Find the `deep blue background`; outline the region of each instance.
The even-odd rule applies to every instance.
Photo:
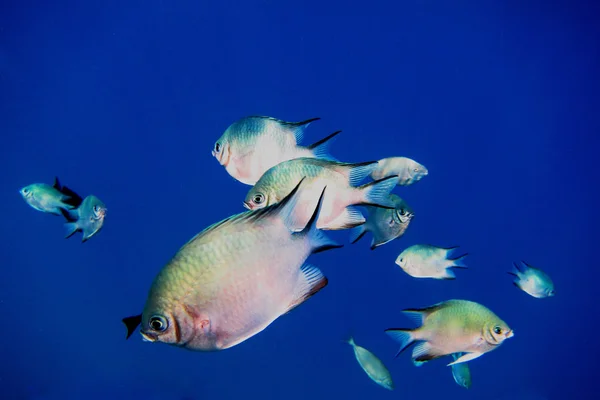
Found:
[[[598,7],[572,2],[478,2],[390,1],[305,1],[292,7],[280,1],[96,1],[5,1],[0,12],[1,251],[0,306],[0,398],[7,399],[240,399],[400,398],[405,399],[540,399],[591,398],[598,357],[598,234],[598,194],[599,74]],[[256,113],[293,121],[321,116],[306,132],[305,145],[342,128],[331,152],[340,160],[358,162],[403,154],[427,165],[430,175],[414,186],[395,189],[417,213],[405,237],[370,252],[370,236],[356,245],[310,257],[329,277],[329,287],[240,346],[218,353],[190,352],[160,344],[143,343],[137,332],[128,342],[120,318],[141,312],[151,280],[178,248],[204,227],[242,209],[240,203],[249,187],[234,181],[209,153],[215,141],[233,120]],[[468,392],[455,384],[443,360],[415,369],[407,353],[393,360],[397,345],[382,332],[392,326],[412,326],[400,309],[425,306],[451,298],[471,299],[485,304],[507,321],[517,334],[500,348],[471,363],[473,386]],[[52,182],[54,176],[83,195],[96,194],[110,209],[104,229],[83,246],[79,236],[65,241],[60,218],[34,211],[19,197],[18,190],[29,183]],[[460,245],[471,269],[458,271],[456,281],[418,280],[407,276],[393,262],[404,247],[423,242],[443,246]],[[557,297],[539,301],[517,290],[505,272],[519,258],[546,270],[556,282]],[[371,382],[355,363],[350,347],[341,342],[350,335],[385,361],[395,380],[396,392],[388,392]],[[346,232],[332,235],[347,243]]]

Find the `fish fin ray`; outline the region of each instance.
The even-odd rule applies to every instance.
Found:
[[[356,205],[369,205],[382,208],[393,209],[395,208],[395,204],[392,200],[389,195],[396,185],[396,179],[394,175],[393,177],[384,178],[379,180],[370,182],[357,188],[363,192],[363,200]]]
[[[295,308],[322,289],[328,284],[328,280],[318,268],[309,264],[306,264],[301,267],[301,273],[295,288],[294,299],[287,309],[286,313],[288,313]]]
[[[386,334],[387,334],[394,340],[400,344],[400,348],[395,356],[398,357],[402,352],[415,343],[415,339],[413,334],[413,330],[400,328],[392,328],[384,330]]]
[[[77,222],[69,222],[65,223],[65,228],[67,232],[67,234],[65,237],[65,239],[67,239],[74,235],[74,234],[80,230],[79,226],[78,226]]]
[[[470,254],[466,253],[465,254],[453,259],[451,259],[447,260],[451,262],[451,266],[450,264],[449,267],[458,268],[462,268],[466,269],[467,267],[465,263],[464,264],[464,259]]]
[[[343,245],[339,244],[326,236],[323,231],[317,228],[317,223],[320,213],[327,186],[325,186],[320,196],[316,207],[311,217],[302,231],[294,233],[295,235],[308,236],[310,240],[312,249],[311,254],[314,254],[328,250],[343,247]]]
[[[333,141],[333,140],[338,134],[343,131],[339,130],[318,141],[307,147],[308,149],[312,151],[313,155],[317,158],[334,161],[337,160],[329,154],[329,147]]]
[[[348,175],[348,179],[350,186],[354,187],[358,186],[361,181],[371,174],[372,171],[378,166],[377,161],[371,161],[367,162],[352,164],[346,164],[345,167],[349,168]]]
[[[320,120],[320,117],[313,118],[298,122],[290,122],[278,120],[281,124],[290,128],[293,132],[296,139],[296,144],[300,143],[303,139],[305,130],[310,124],[315,121]]]
[[[470,361],[475,359],[483,355],[483,353],[475,352],[472,352],[464,354],[463,355],[456,359],[452,362],[448,364],[446,366],[450,366]]]
[[[351,229],[350,233],[350,237],[349,239],[352,244],[353,244],[360,240],[368,231],[367,225],[366,223],[355,227]]]
[[[414,361],[421,362],[429,361],[440,357],[444,355],[435,349],[430,343],[425,341],[418,344],[413,350],[412,354],[412,358]]]

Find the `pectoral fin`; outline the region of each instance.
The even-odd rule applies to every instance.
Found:
[[[482,353],[472,352],[463,355],[447,365],[447,366],[451,366],[457,364],[467,362],[477,358],[484,354]]]

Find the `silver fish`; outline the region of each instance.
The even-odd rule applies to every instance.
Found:
[[[389,198],[396,207],[392,209],[370,206],[363,206],[369,212],[365,223],[352,229],[351,236],[351,243],[355,243],[363,237],[367,232],[371,232],[373,236],[370,247],[372,251],[377,247],[403,236],[414,216],[414,212],[403,199],[394,194],[389,194]]]
[[[392,157],[379,160],[379,166],[371,173],[371,177],[376,180],[385,178],[391,176],[397,176],[398,180],[397,184],[403,186],[411,185],[419,181],[424,177],[428,175],[428,171],[426,167],[415,161],[409,158],[403,157]]]
[[[39,211],[61,216],[61,209],[70,210],[78,206],[76,198],[72,197],[73,192],[66,187],[62,187],[56,176],[53,186],[41,183],[32,184],[24,187],[19,191],[24,200],[33,208]]]
[[[515,277],[513,284],[523,291],[536,298],[543,298],[555,296],[555,290],[553,281],[545,272],[528,264],[521,260],[522,265],[520,267],[517,263],[513,263],[516,270],[513,272],[509,272],[509,274]]]
[[[394,384],[391,375],[388,370],[378,357],[377,357],[371,352],[363,347],[357,345],[351,336],[347,342],[352,346],[355,357],[361,367],[372,380],[379,385],[389,390],[394,390]]]
[[[162,342],[191,350],[214,351],[226,349],[243,342],[262,331],[282,315],[298,306],[327,285],[327,279],[318,268],[304,263],[311,254],[340,246],[328,239],[315,227],[323,197],[323,191],[309,223],[299,232],[291,232],[289,226],[295,225],[295,210],[298,198],[297,191],[302,182],[281,202],[260,210],[244,212],[213,225],[198,234],[182,247],[159,273],[152,285],[142,314],[123,319],[130,335],[140,323],[143,340]]]
[[[465,254],[457,258],[452,259],[448,258],[450,253],[458,247],[443,248],[426,244],[418,244],[409,247],[400,253],[395,262],[406,273],[416,278],[429,278],[450,280],[456,277],[454,273],[450,268],[467,268],[464,262],[464,258],[469,254]]]
[[[65,225],[67,232],[66,239],[72,236],[77,232],[82,232],[82,243],[85,242],[100,231],[103,227],[107,211],[106,205],[98,198],[93,195],[88,195],[81,203],[77,209],[68,211],[66,210],[62,210],[63,215],[67,221]]]
[[[302,157],[332,159],[328,152],[328,148],[331,140],[342,131],[335,132],[323,139],[307,147],[299,145],[306,129],[311,123],[321,118],[314,118],[299,122],[289,122],[270,117],[260,116],[251,116],[240,119],[229,126],[213,147],[212,154],[233,178],[245,184],[254,185],[268,169],[282,162],[292,159]]]

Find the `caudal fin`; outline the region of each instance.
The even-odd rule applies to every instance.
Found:
[[[318,158],[333,161],[338,161],[333,157],[329,154],[329,148],[334,138],[343,131],[339,130],[311,145],[307,149],[311,151],[315,158]]]
[[[359,189],[363,192],[362,201],[358,204],[363,205],[370,205],[390,209],[395,209],[395,204],[390,197],[390,192],[396,187],[396,177],[392,176],[368,183],[359,187]]]
[[[395,328],[391,328],[384,331],[388,335],[400,344],[400,348],[395,357],[397,357],[405,350],[411,345],[415,342],[414,336],[413,335],[412,330],[406,329]]]

